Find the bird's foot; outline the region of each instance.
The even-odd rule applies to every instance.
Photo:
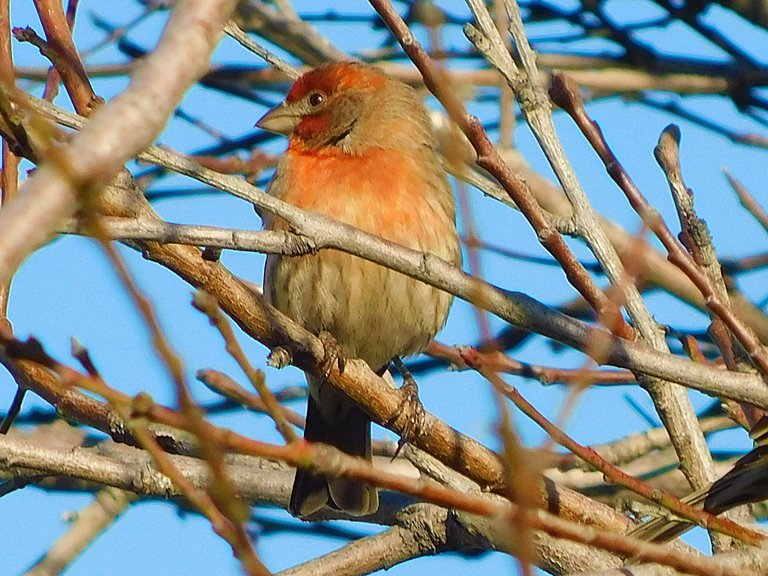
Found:
[[[324,347],[324,357],[320,365],[322,377],[325,379],[329,376],[334,366],[338,366],[339,372],[343,374],[346,364],[346,357],[341,347],[338,343],[333,335],[326,331],[322,331],[317,335]]]
[[[424,407],[420,400],[418,392],[418,384],[405,366],[399,358],[395,358],[394,361],[404,380],[400,390],[401,399],[398,413],[406,412],[407,419],[402,428],[401,436],[398,442],[397,448],[392,459],[396,458],[406,443],[411,442],[416,439],[421,435],[425,424],[426,412]]]
[[[281,369],[288,365],[292,362],[292,355],[290,351],[283,347],[279,346],[271,350],[267,358],[267,365],[274,368]]]

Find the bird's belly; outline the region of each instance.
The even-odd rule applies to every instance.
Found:
[[[325,330],[333,335],[349,358],[363,358],[375,370],[385,365],[395,356],[407,356],[420,351],[431,341],[445,322],[451,302],[450,295],[409,277],[357,257],[333,250],[323,250],[316,254],[298,257],[269,257],[266,282],[268,297],[276,308],[315,334]]]

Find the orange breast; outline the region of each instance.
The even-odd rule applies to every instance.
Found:
[[[444,324],[452,300],[451,296],[419,281],[349,254],[330,249],[298,257],[268,256],[265,274],[265,295],[275,307],[314,333],[326,330],[334,336],[348,357],[362,358],[374,368],[386,366],[392,357],[412,354],[424,348]],[[433,253],[452,262],[460,262],[459,240],[454,225],[451,191],[436,161],[421,157],[377,149],[359,157],[331,151],[309,154],[289,148],[271,190],[276,196],[305,210],[322,214],[404,246]],[[271,221],[270,226],[277,229],[286,225],[282,221]]]
[[[288,150],[288,169],[277,193],[280,198],[305,210],[320,213],[386,239],[406,246],[435,252],[444,257],[451,257],[440,249],[440,245],[445,243],[445,235],[452,234],[451,192],[445,180],[438,172],[441,168],[423,157],[396,151],[376,149],[359,156],[326,151],[307,153],[296,150]]]

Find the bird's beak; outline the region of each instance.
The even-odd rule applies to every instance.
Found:
[[[285,135],[290,135],[299,123],[300,119],[299,115],[283,102],[279,105],[269,110],[262,118],[258,120],[255,126],[264,130]]]

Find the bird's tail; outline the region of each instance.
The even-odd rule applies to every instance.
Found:
[[[373,513],[378,509],[378,495],[375,487],[353,479],[323,477],[306,470],[299,469],[296,473],[289,505],[289,510],[294,516],[301,517],[309,516],[326,505],[343,511],[354,516],[361,516]],[[309,394],[304,438],[311,442],[320,442],[331,445],[348,454],[371,459],[371,441],[370,418],[347,397],[343,416],[331,423],[325,419],[314,398]]]
[[[669,515],[656,517],[639,525],[632,530],[628,532],[628,536],[651,542],[655,542],[659,543],[668,542],[675,539],[694,527],[695,525],[688,521],[677,517],[670,513]],[[696,491],[680,500],[692,506],[699,506],[704,502],[708,494],[709,488]]]
[[[768,497],[768,445],[759,445],[736,462],[731,470],[707,488],[696,491],[681,499],[685,503],[702,508],[711,514],[718,515],[737,506],[761,501]],[[691,522],[673,516],[669,517],[657,517],[637,527],[627,534],[648,541],[665,542],[675,539],[695,526]]]

